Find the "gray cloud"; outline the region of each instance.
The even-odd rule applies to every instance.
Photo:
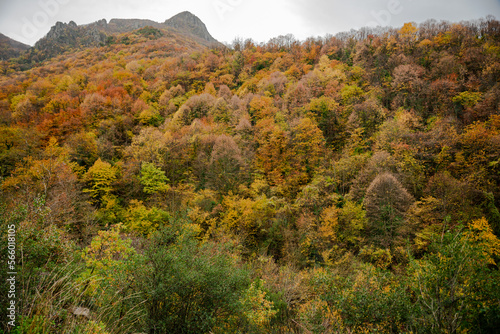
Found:
[[[353,0],[348,2],[339,0],[291,0],[292,10],[301,14],[308,25],[323,33],[332,33],[373,25],[383,25],[400,26],[407,22],[422,22],[428,19],[458,21],[476,19],[489,15],[500,16],[500,0],[458,0],[452,1],[444,0]]]
[[[491,14],[500,19],[500,0],[398,0],[224,0],[26,0],[0,0],[0,32],[20,41],[32,45],[49,31],[50,27],[58,21],[67,22],[72,20],[79,24],[89,23],[104,18],[138,18],[149,19],[160,22],[184,10],[191,11],[203,20],[214,37],[222,41],[231,41],[236,37],[252,38],[258,41],[264,41],[281,34],[291,33],[302,40],[310,36],[322,36],[374,24],[400,26],[406,22],[422,22],[430,18],[457,21],[480,18]]]

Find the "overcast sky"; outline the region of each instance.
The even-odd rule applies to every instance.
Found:
[[[476,19],[490,15],[500,18],[500,0],[306,0],[114,0],[0,0],[0,32],[21,42],[32,45],[39,39],[44,36],[57,21],[68,22],[72,20],[79,24],[87,24],[103,18],[109,20],[113,18],[141,18],[162,22],[179,12],[187,10],[198,16],[206,25],[213,37],[223,42],[231,42],[236,37],[251,38],[259,42],[263,42],[279,35],[291,33],[301,40],[311,36],[321,36],[372,25],[385,25],[400,26],[406,22],[422,22],[430,18],[456,21]]]

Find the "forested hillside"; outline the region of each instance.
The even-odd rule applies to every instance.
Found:
[[[18,57],[22,52],[28,50],[29,46],[22,43],[16,41],[0,33],[0,61],[6,60],[11,58]]]
[[[428,21],[419,25],[408,23],[399,29],[367,29],[298,42],[289,34],[259,45],[251,40],[235,40],[232,45],[210,48],[189,37],[152,27],[117,33],[100,45],[70,44],[61,55],[40,48],[38,58],[23,56],[0,63],[0,220],[2,249],[7,249],[9,227],[15,226],[18,311],[14,330],[2,312],[3,329],[18,333],[497,333],[500,326],[500,80],[500,22],[490,17],[479,21],[456,23]],[[8,309],[7,294],[0,293],[1,309]],[[2,269],[2,289],[7,289],[6,270]],[[1,252],[2,263],[8,262],[8,252]]]

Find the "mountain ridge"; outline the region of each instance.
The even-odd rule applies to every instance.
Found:
[[[15,40],[7,36],[0,33],[0,60],[4,60],[16,57],[30,48],[31,46],[25,44]]]
[[[208,47],[222,44],[212,37],[204,23],[195,15],[186,11],[173,16],[162,23],[157,22],[147,19],[126,19],[114,18],[109,21],[103,19],[87,24],[78,25],[73,20],[67,23],[57,22],[44,37],[37,41],[33,47],[28,46],[17,53],[13,52],[8,53],[9,57],[6,59],[17,57],[27,51],[28,58],[35,62],[41,61],[61,54],[72,49],[103,46],[110,43],[117,38],[117,35],[133,32],[137,30],[149,27],[157,30],[156,36],[165,35],[171,36],[177,34],[184,36],[202,46]],[[0,52],[0,59],[3,57]]]

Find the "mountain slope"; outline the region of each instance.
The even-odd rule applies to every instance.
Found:
[[[12,58],[18,57],[22,53],[30,48],[30,46],[14,40],[0,33],[0,60],[6,60]]]

